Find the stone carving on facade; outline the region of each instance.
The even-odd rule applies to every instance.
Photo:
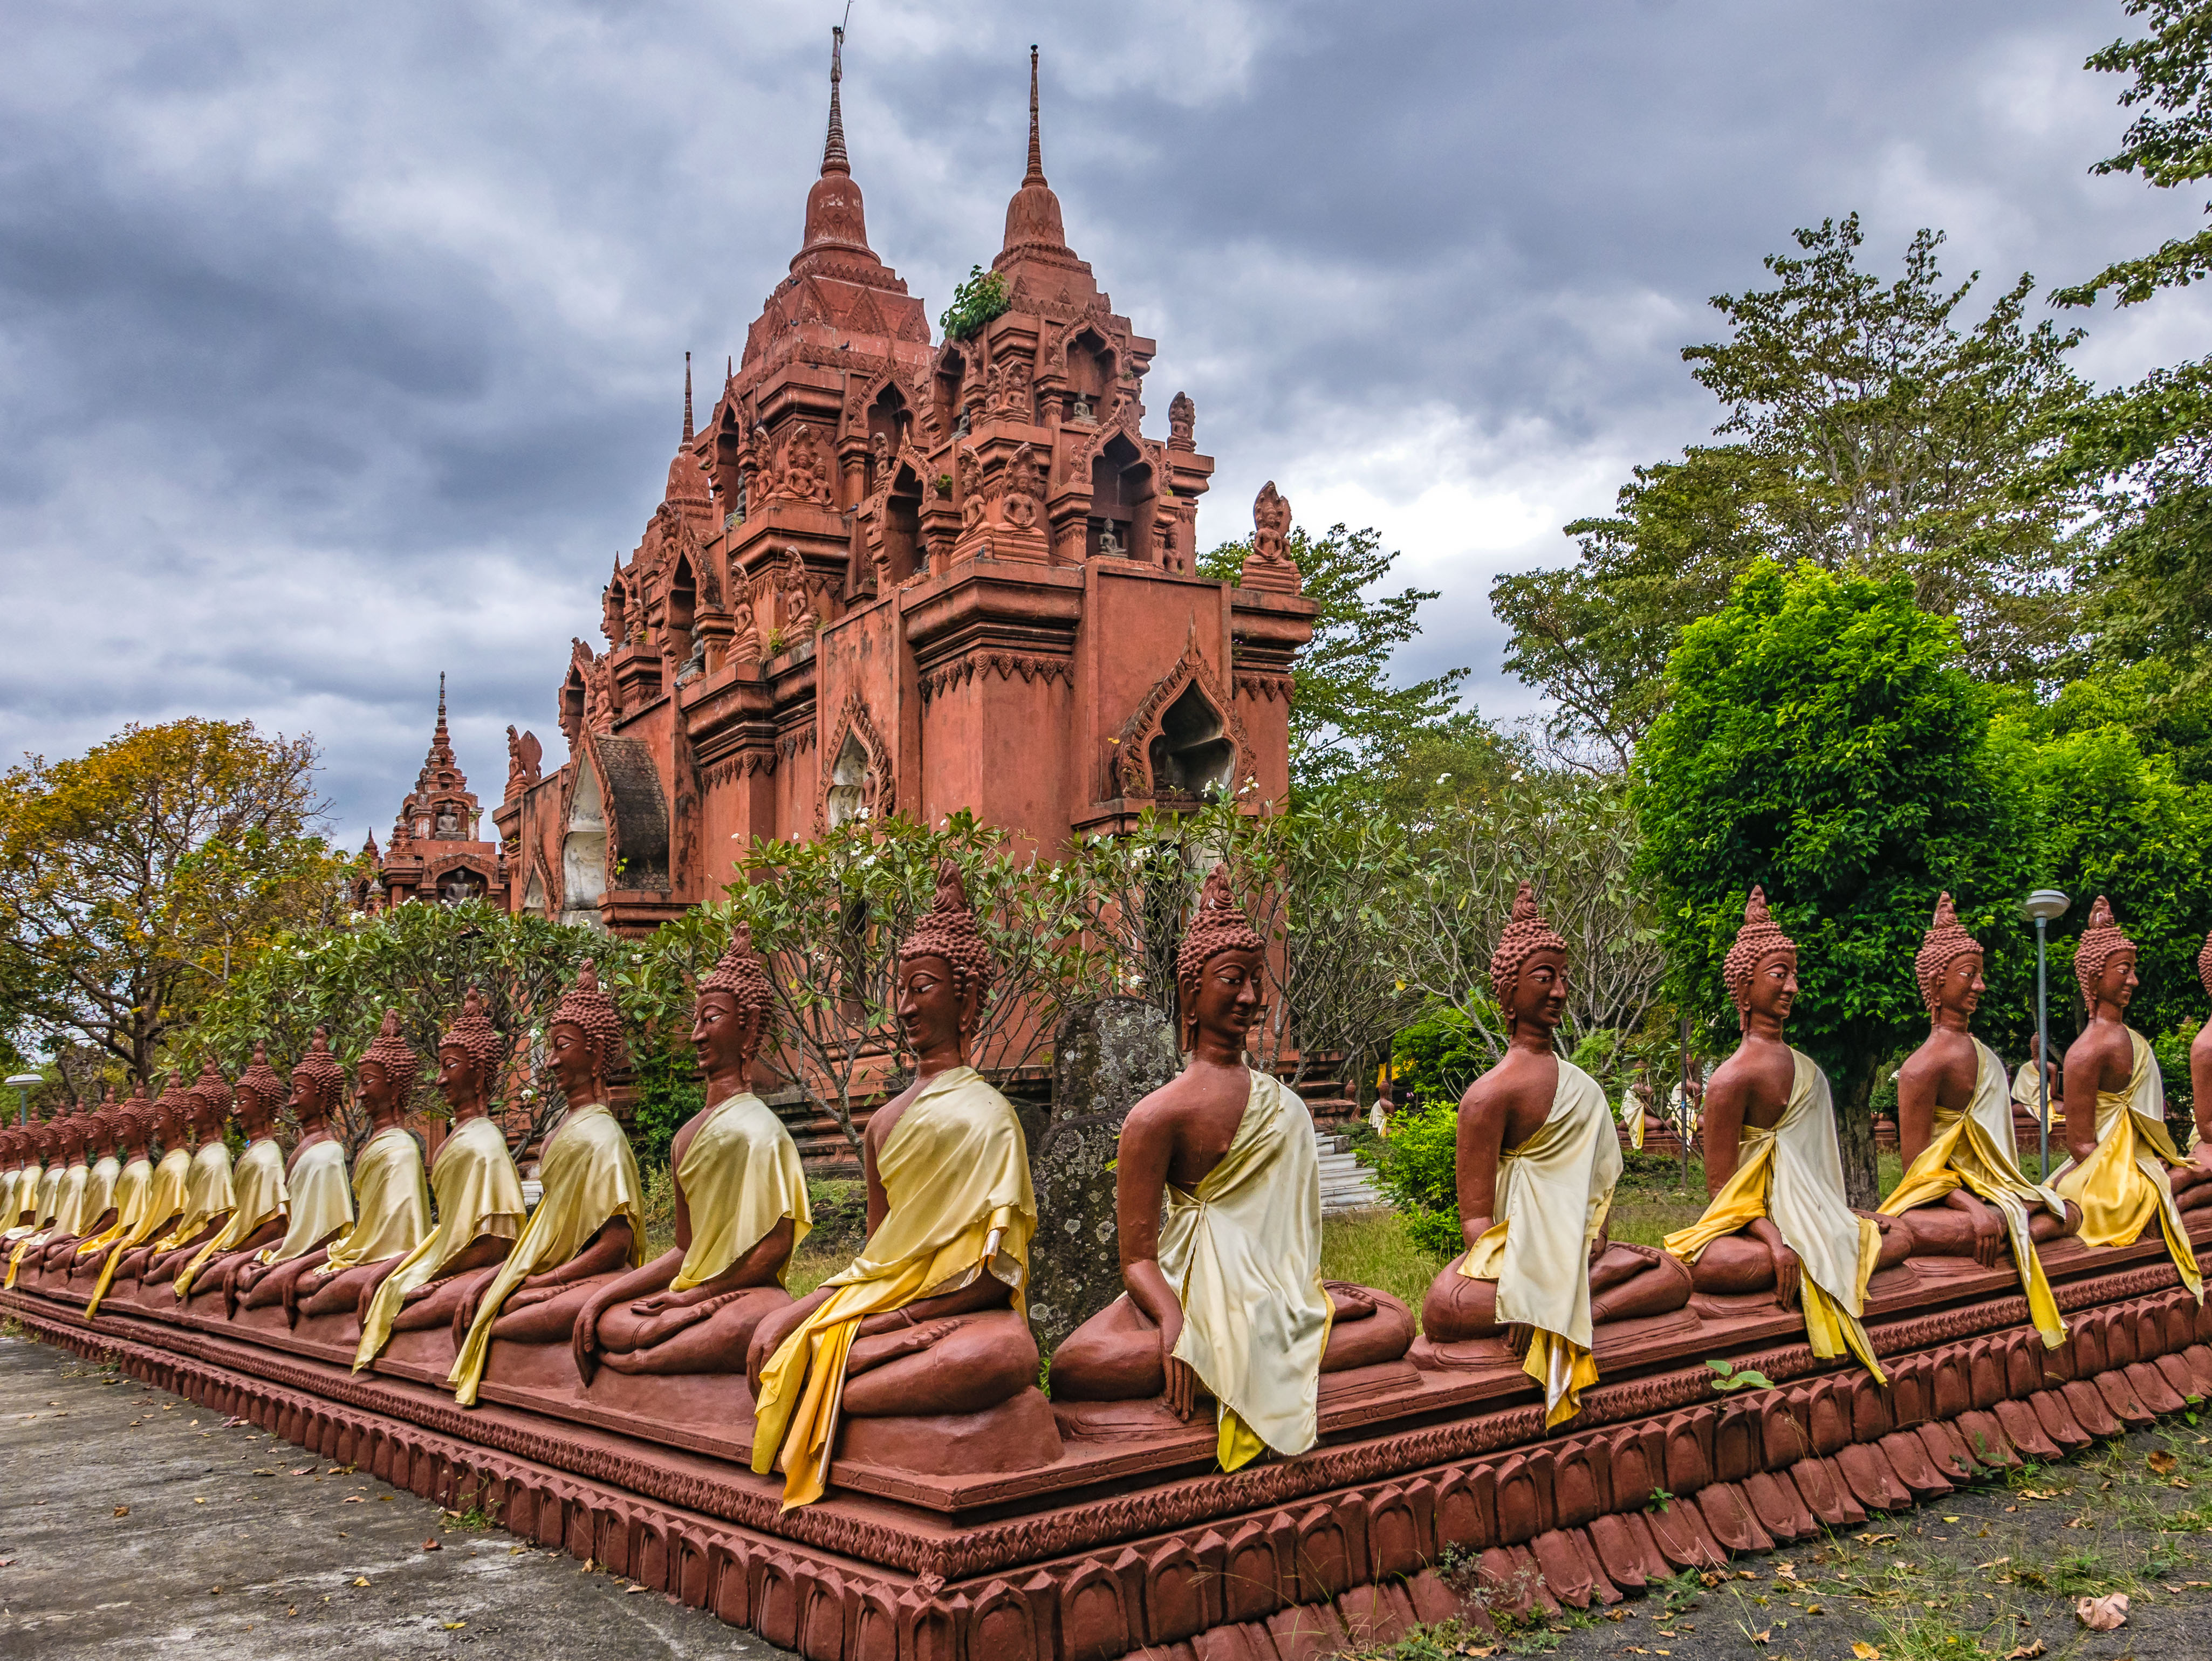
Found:
[[[1153,800],[1164,793],[1153,767],[1152,743],[1164,736],[1164,719],[1188,691],[1194,688],[1220,725],[1215,741],[1226,748],[1224,776],[1214,781],[1229,794],[1256,772],[1255,757],[1229,688],[1224,687],[1199,648],[1194,628],[1180,662],[1150,689],[1109,744],[1108,761],[1109,794],[1137,800]]]
[[[973,530],[982,522],[986,512],[985,487],[982,465],[974,447],[963,445],[957,453],[957,464],[962,500],[962,519],[963,530]]]
[[[1168,441],[1169,448],[1183,451],[1194,451],[1194,403],[1186,392],[1178,391],[1171,401],[1170,406],[1170,436]]]
[[[1254,531],[1251,559],[1265,565],[1280,565],[1289,562],[1287,536],[1291,522],[1291,510],[1287,500],[1281,496],[1272,480],[1265,484],[1256,498],[1254,509]]]
[[[1028,530],[1036,525],[1042,509],[1042,484],[1033,445],[1025,442],[1018,446],[1003,472],[1001,517],[1009,529]]]
[[[527,731],[520,731],[511,724],[507,730],[509,761],[509,772],[503,799],[514,800],[530,786],[540,782],[542,763],[542,745],[533,734]]]
[[[617,557],[612,579],[603,591],[602,600],[603,609],[602,632],[611,646],[619,646],[628,637],[627,597],[619,556]]]
[[[617,714],[611,668],[607,654],[593,654],[580,640],[572,640],[572,673],[579,678],[584,695],[580,726],[572,732],[565,699],[562,726],[573,749],[576,748],[580,733],[611,734]]]
[[[832,500],[827,469],[811,424],[802,421],[797,426],[785,447],[780,484],[781,494],[788,500],[827,504]]]
[[[781,624],[787,648],[801,638],[812,634],[817,618],[813,584],[799,549],[794,544],[787,547],[780,580],[782,615]]]
[[[816,803],[815,829],[817,834],[854,818],[878,820],[889,816],[896,809],[891,752],[873,720],[866,704],[857,693],[848,693],[834,727]]]

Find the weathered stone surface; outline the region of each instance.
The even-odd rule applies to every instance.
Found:
[[[1042,1226],[1032,1244],[1029,1310],[1041,1351],[1048,1354],[1079,1325],[1121,1294],[1113,1163],[1121,1123],[1133,1104],[1175,1076],[1181,1063],[1170,1023],[1153,1004],[1129,997],[1110,997],[1070,1010],[1055,1034],[1054,1092],[1049,1120],[1031,1144],[1031,1168]]]

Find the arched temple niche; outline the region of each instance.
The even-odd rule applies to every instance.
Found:
[[[850,694],[839,715],[830,746],[823,752],[826,758],[816,824],[817,834],[852,821],[883,817],[894,810],[895,801],[890,753],[866,706],[857,694]]]
[[[544,867],[541,862],[533,862],[525,889],[522,908],[528,914],[550,920],[552,916],[552,908]]]
[[[963,410],[968,368],[965,355],[958,349],[948,347],[940,355],[932,385],[940,433],[957,433]]]
[[[868,453],[864,494],[872,494],[883,488],[896,466],[896,460],[907,441],[912,421],[903,397],[895,386],[886,384],[868,407],[866,420]]]
[[[1091,502],[1085,541],[1085,557],[1142,557],[1147,547],[1155,488],[1152,466],[1125,434],[1116,433],[1093,457],[1091,465]]]
[[[1066,349],[1067,404],[1064,418],[1073,423],[1093,422],[1103,418],[1110,405],[1109,391],[1116,376],[1115,351],[1097,332],[1086,327],[1068,343]]]
[[[580,750],[574,763],[575,770],[562,848],[562,922],[605,931],[599,903],[607,889],[607,820],[598,773],[589,752]]]
[[[671,572],[665,609],[664,632],[666,639],[665,654],[675,665],[685,664],[692,652],[696,597],[696,582],[688,549],[678,554]]]
[[[1178,664],[1150,690],[1108,748],[1109,795],[1171,805],[1192,804],[1233,793],[1239,781],[1256,772],[1255,755],[1229,692],[1198,650],[1194,635]]]

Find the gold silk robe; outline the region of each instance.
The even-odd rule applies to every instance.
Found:
[[[1632,1087],[1624,1094],[1619,1111],[1620,1122],[1626,1132],[1631,1147],[1639,1151],[1644,1148],[1645,1113],[1640,1099]]]
[[[2058,1347],[2068,1332],[2029,1232],[2032,1209],[2040,1208],[2063,1220],[2065,1202],[2058,1194],[2028,1179],[2018,1167],[2013,1130],[2011,1104],[2001,1062],[1987,1046],[1976,1040],[1978,1068],[1973,1095],[1966,1111],[1936,1110],[1931,1142],[1877,1209],[1885,1215],[1899,1217],[1910,1209],[1937,1202],[1960,1186],[2000,1212],[2035,1327],[2048,1349]]]
[[[61,1173],[57,1185],[52,1213],[45,1219],[43,1227],[19,1241],[11,1255],[3,1285],[13,1288],[24,1262],[52,1241],[78,1234],[85,1219],[84,1204],[89,1178],[89,1169],[82,1162],[72,1162]]]
[[[477,1314],[449,1374],[458,1405],[474,1406],[492,1341],[490,1330],[508,1297],[527,1277],[558,1268],[577,1256],[603,1228],[618,1218],[627,1218],[631,1233],[629,1267],[642,1263],[645,1237],[641,1182],[631,1145],[608,1107],[595,1104],[570,1110],[548,1143],[540,1163],[543,1197],[477,1306]]]
[[[0,1229],[11,1228],[15,1225],[20,1211],[16,1198],[22,1187],[23,1170],[20,1166],[0,1173]]]
[[[11,1245],[44,1227],[52,1217],[64,1167],[58,1163],[43,1168],[31,1167],[26,1173],[20,1215],[27,1219],[0,1236]]]
[[[86,1308],[87,1319],[96,1314],[124,1256],[164,1233],[172,1220],[180,1220],[188,1207],[188,1190],[193,1155],[180,1145],[168,1149],[152,1172],[150,1185],[138,1220],[106,1248],[107,1254]]]
[[[1745,1125],[1740,1136],[1738,1167],[1697,1223],[1665,1237],[1665,1250],[1692,1265],[1712,1241],[1741,1232],[1757,1218],[1770,1218],[1800,1262],[1800,1300],[1813,1353],[1824,1359],[1854,1353],[1878,1382],[1886,1382],[1862,1324],[1867,1285],[1880,1252],[1878,1225],[1853,1213],[1846,1202],[1829,1083],[1816,1064],[1792,1048],[1795,1069],[1791,1094],[1781,1119],[1770,1130]]]
[[[522,1231],[526,1207],[519,1176],[500,1127],[485,1117],[465,1121],[445,1140],[433,1162],[428,1181],[435,1196],[438,1221],[380,1283],[363,1321],[353,1369],[356,1373],[368,1367],[390,1339],[392,1324],[408,1292],[438,1279],[446,1265],[481,1237],[515,1240]]]
[[[1217,1459],[1224,1470],[1236,1470],[1268,1448],[1290,1457],[1306,1452],[1317,1441],[1317,1385],[1333,1306],[1321,1276],[1321,1200],[1316,1143],[1312,1120],[1302,1100],[1272,1075],[1249,1069],[1248,1102],[1236,1134],[1219,1162],[1189,1191],[1167,1185],[1158,1263],[1183,1309],[1184,1325],[1173,1353],[1217,1399]]]
[[[239,1159],[233,1174],[233,1207],[223,1226],[173,1278],[174,1294],[180,1300],[188,1297],[198,1273],[218,1255],[235,1250],[267,1222],[286,1216],[289,1200],[283,1149],[273,1139],[264,1137],[251,1143]]]
[[[349,1228],[329,1246],[325,1264],[315,1273],[325,1276],[406,1255],[419,1245],[430,1230],[431,1195],[424,1171],[420,1143],[405,1129],[392,1125],[375,1133],[363,1148],[353,1168],[353,1197],[356,1215]]]
[[[2097,1143],[2087,1160],[2078,1164],[2070,1158],[2051,1179],[2053,1190],[2082,1207],[2083,1221],[2079,1237],[2086,1246],[2132,1245],[2155,1219],[2185,1286],[2201,1302],[2204,1294],[2202,1276],[2166,1170],[2186,1163],[2174,1148],[2165,1122],[2163,1082],[2148,1041],[2130,1028],[2132,1067],[2125,1090],[2097,1093]]]
[[[687,1291],[726,1271],[787,1216],[793,1223],[793,1252],[811,1228],[811,1206],[802,1165],[794,1143],[777,1116],[757,1095],[743,1091],[716,1106],[693,1135],[675,1177],[684,1197],[690,1242],[670,1290]],[[777,1274],[780,1284],[788,1276],[789,1258]]]
[[[90,1167],[78,1228],[71,1232],[81,1234],[91,1230],[113,1203],[114,1189],[120,1175],[121,1162],[114,1155],[104,1155]]]
[[[1534,1332],[1523,1370],[1545,1392],[1547,1430],[1577,1414],[1583,1391],[1599,1380],[1592,1349],[1589,1255],[1604,1225],[1625,1164],[1606,1112],[1601,1088],[1586,1072],[1561,1059],[1553,1102],[1543,1125],[1522,1144],[1502,1154],[1496,1188],[1496,1221],[1464,1254],[1458,1272],[1466,1278],[1497,1282],[1497,1320],[1501,1326],[1524,1323]],[[1642,1113],[1632,1094],[1628,1100],[1640,1126]]]
[[[257,1253],[256,1262],[270,1266],[294,1260],[316,1249],[325,1239],[349,1226],[354,1219],[352,1191],[348,1177],[345,1148],[343,1142],[328,1136],[295,1152],[288,1177],[288,1229],[282,1240]]]
[[[202,1143],[191,1155],[185,1179],[185,1205],[173,1229],[154,1243],[156,1256],[182,1246],[210,1225],[228,1215],[235,1203],[232,1162],[227,1144],[218,1137]]]
[[[1012,1308],[1021,1313],[1036,1214],[1022,1130],[1010,1103],[965,1064],[932,1076],[892,1126],[878,1155],[878,1176],[888,1202],[888,1214],[853,1263],[823,1284],[831,1294],[789,1335],[764,1366],[751,1452],[755,1472],[785,1471],[784,1509],[811,1503],[825,1492],[839,1417],[847,1359],[859,1325],[865,1318],[965,1288],[987,1273],[1013,1288]]]
[[[144,1218],[147,1204],[153,1190],[154,1167],[149,1158],[142,1153],[131,1158],[119,1170],[111,1200],[116,1212],[116,1219],[107,1228],[81,1241],[76,1255],[80,1258],[101,1252],[126,1237]]]

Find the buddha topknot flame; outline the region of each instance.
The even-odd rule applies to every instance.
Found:
[[[1914,958],[1915,978],[1925,1005],[1932,1017],[1937,1008],[1937,990],[1943,977],[1952,965],[1966,956],[1982,955],[1984,948],[1959,922],[1950,894],[1944,892],[1939,898],[1931,923]]]
[[[933,906],[899,946],[898,959],[901,964],[925,955],[944,958],[952,971],[956,995],[963,997],[972,987],[975,994],[975,1009],[981,1014],[995,979],[996,965],[983,939],[957,864],[948,859],[941,864]]]
[[[2093,904],[2087,924],[2076,949],[2075,972],[2086,1009],[2094,1012],[2096,1004],[2095,988],[2111,959],[2123,951],[2136,955],[2136,945],[2120,931],[2107,897],[2100,894]]]
[[[600,989],[595,964],[587,958],[580,964],[576,983],[558,1003],[548,1025],[568,1022],[582,1031],[592,1053],[594,1072],[602,1075],[623,1055],[621,1019],[610,997]]]
[[[1532,882],[1524,879],[1519,882],[1509,919],[1490,960],[1488,973],[1493,997],[1503,1009],[1528,957],[1540,949],[1553,949],[1565,955],[1568,949],[1566,942],[1549,924],[1537,907]]]
[[[1762,885],[1753,885],[1747,898],[1742,924],[1723,961],[1723,978],[1740,1012],[1748,1009],[1752,983],[1759,963],[1767,955],[1786,951],[1795,956],[1797,948],[1771,917]]]
[[[392,1084],[395,1098],[404,1102],[410,1097],[420,1070],[419,1058],[402,1034],[399,1015],[397,1009],[386,1009],[377,1036],[360,1058],[362,1063],[379,1064]]]

